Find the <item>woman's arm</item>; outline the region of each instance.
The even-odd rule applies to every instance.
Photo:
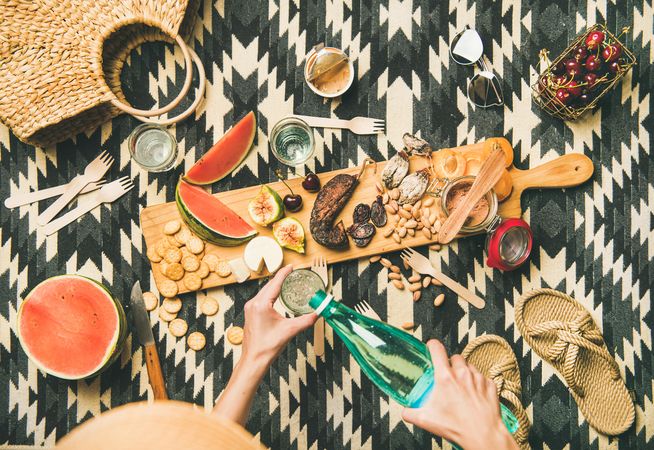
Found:
[[[309,328],[315,323],[317,316],[313,313],[290,319],[285,319],[274,310],[273,305],[279,295],[282,283],[288,274],[292,272],[292,266],[289,265],[278,271],[274,278],[270,280],[258,294],[245,304],[245,317],[244,334],[241,357],[235,368],[225,389],[214,407],[214,414],[240,424],[245,424],[257,388],[269,367],[289,341],[300,332]]]

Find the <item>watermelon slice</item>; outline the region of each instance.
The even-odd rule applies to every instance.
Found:
[[[77,275],[62,275],[45,280],[31,291],[20,305],[17,321],[19,341],[30,359],[42,370],[47,373],[63,379],[81,379],[95,375],[110,365],[119,355],[127,334],[126,320],[122,306],[103,285],[88,278]]]
[[[201,238],[220,246],[234,246],[239,245],[253,238],[258,233],[255,229],[237,214],[212,195],[201,188],[180,180],[176,190],[176,201],[178,209],[183,220],[192,231]]]
[[[254,112],[250,112],[227,132],[209,151],[205,153],[183,177],[184,180],[192,184],[199,185],[207,185],[218,181],[228,175],[240,164],[247,154],[253,143],[257,126]]]

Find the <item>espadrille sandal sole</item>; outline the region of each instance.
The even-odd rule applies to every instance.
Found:
[[[615,359],[609,354],[600,331],[587,310],[573,298],[561,292],[550,289],[540,289],[530,292],[519,299],[515,307],[515,321],[521,334],[527,343],[541,358],[552,365],[559,373],[567,385],[580,410],[590,425],[601,433],[608,435],[617,435],[628,429],[634,421],[635,413],[633,402],[623,381]]]
[[[483,335],[470,342],[465,348],[462,353],[463,358],[485,376],[493,381],[497,388],[498,395],[502,401],[518,419],[519,427],[514,436],[516,441],[522,450],[529,450],[528,436],[531,424],[520,399],[521,395],[521,382],[518,364],[515,354],[506,340],[499,336],[493,335]]]

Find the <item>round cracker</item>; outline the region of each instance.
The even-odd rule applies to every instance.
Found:
[[[202,262],[201,262],[199,267],[197,271],[195,273],[203,279],[207,277],[210,273],[210,271],[209,267],[206,263]]]
[[[220,260],[218,256],[214,254],[207,254],[202,258],[202,262],[206,263],[209,267],[210,271],[216,272],[217,264],[218,264]]]
[[[182,307],[182,303],[181,299],[177,298],[165,298],[162,303],[162,307],[168,312],[172,314],[176,314],[180,311]]]
[[[169,248],[169,246],[166,239],[162,237],[162,239],[158,241],[155,247],[156,252],[159,256],[163,258],[167,249]]]
[[[164,255],[164,260],[169,263],[178,263],[181,261],[182,257],[182,253],[180,249],[175,247],[172,247],[167,249]]]
[[[158,267],[160,272],[165,276],[167,277],[166,272],[167,269],[169,265],[169,263],[162,261],[159,265]]]
[[[177,314],[170,313],[163,308],[159,308],[158,314],[159,314],[160,319],[164,321],[165,322],[169,322],[173,320],[177,317]]]
[[[226,277],[230,276],[232,272],[229,263],[225,260],[220,260],[217,265],[216,268],[216,273],[221,277]]]
[[[197,256],[193,255],[190,255],[183,258],[181,263],[183,268],[188,272],[194,272],[198,270],[200,266],[200,260]]]
[[[165,235],[173,235],[180,231],[181,226],[181,222],[178,220],[173,220],[168,222],[164,225],[163,231]]]
[[[244,332],[242,328],[237,326],[232,326],[226,333],[228,341],[234,345],[239,345],[241,344],[243,340],[243,336]]]
[[[197,351],[203,349],[206,344],[206,340],[205,336],[201,333],[196,331],[189,334],[187,338],[187,344],[192,350]]]
[[[147,258],[152,262],[157,263],[161,261],[162,261],[162,257],[158,254],[156,249],[155,246],[151,246],[147,248],[146,254]]]
[[[161,295],[167,298],[171,298],[176,296],[178,292],[178,287],[176,282],[171,280],[163,280],[158,284],[159,291]]]
[[[188,325],[187,325],[186,321],[180,318],[176,318],[169,322],[169,330],[172,335],[177,337],[181,337],[185,335],[188,329]]]
[[[166,241],[169,246],[177,248],[182,247],[183,244],[181,244],[173,237],[175,236],[166,236]]]
[[[181,280],[184,276],[185,272],[181,264],[177,263],[169,264],[164,274],[170,279],[176,281]]]
[[[194,291],[200,289],[202,285],[202,279],[195,273],[187,273],[183,280],[184,284],[189,290]]]
[[[200,308],[202,313],[207,316],[213,316],[218,312],[219,308],[219,303],[215,298],[211,297],[206,297],[202,303]]]
[[[149,291],[145,291],[142,295],[146,310],[151,311],[155,309],[158,305],[159,301],[159,297],[155,294]]]
[[[181,245],[185,245],[187,240],[192,236],[192,235],[189,229],[185,227],[181,227],[181,229],[176,233],[175,233],[174,237],[178,242]]]
[[[201,239],[196,236],[191,236],[186,242],[186,246],[191,253],[196,254],[196,255],[201,253],[204,249],[204,243]]]

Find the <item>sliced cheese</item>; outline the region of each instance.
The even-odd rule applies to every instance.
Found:
[[[264,266],[271,274],[277,271],[281,267],[283,260],[283,252],[281,246],[272,238],[265,236],[260,236],[251,240],[245,247],[243,259],[249,269],[256,273],[261,273]]]
[[[238,283],[241,283],[247,280],[250,276],[250,271],[244,262],[243,258],[236,258],[228,262],[233,274]]]

